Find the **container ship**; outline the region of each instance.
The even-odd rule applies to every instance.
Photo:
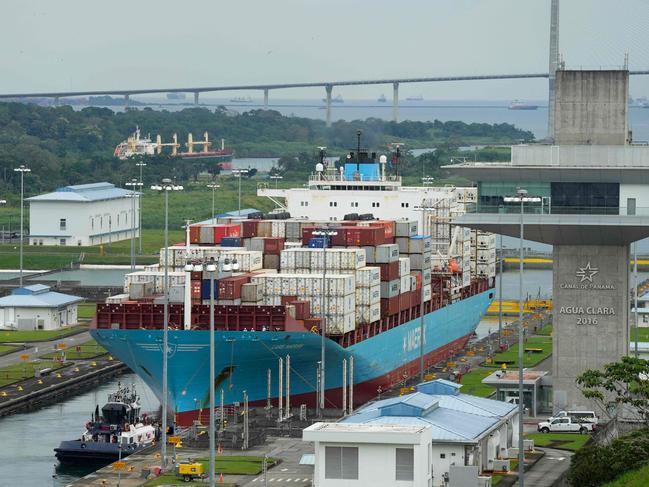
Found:
[[[169,401],[179,425],[189,425],[208,409],[210,294],[214,295],[216,394],[229,406],[242,402],[245,392],[251,406],[277,405],[283,396],[295,406],[315,406],[320,388],[321,332],[325,332],[324,390],[326,408],[341,408],[344,384],[354,384],[349,400],[357,406],[419,374],[420,351],[427,367],[454,354],[466,344],[493,299],[495,252],[493,235],[454,226],[450,219],[466,211],[475,199],[475,188],[402,187],[399,175],[386,175],[387,158],[361,150],[350,154],[339,168],[322,156],[306,187],[293,190],[259,189],[259,195],[269,197],[280,206],[269,214],[251,214],[246,218],[231,218],[188,225],[186,241],[160,250],[160,263],[125,276],[124,294],[113,296],[98,307],[91,335],[141,377],[160,399],[162,390],[162,349],[165,290],[168,296],[169,337],[168,360]],[[209,275],[196,265],[216,262],[215,287],[210,286]],[[398,152],[391,166],[398,171]],[[292,218],[288,208],[298,208]]]

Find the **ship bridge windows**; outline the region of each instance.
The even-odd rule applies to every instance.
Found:
[[[409,208],[409,202],[402,202],[401,205],[402,208]]]
[[[357,208],[359,205],[359,203],[357,202],[352,202],[350,203],[351,207],[353,207]]]
[[[307,201],[301,201],[300,204],[300,206],[305,207],[309,206],[309,202]]]
[[[380,202],[372,202],[372,207],[375,208],[380,207]]]
[[[329,204],[330,207],[337,207],[337,201],[330,201]]]

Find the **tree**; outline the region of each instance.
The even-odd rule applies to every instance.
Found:
[[[606,364],[603,369],[587,370],[578,376],[576,380],[584,397],[591,399],[597,403],[606,414],[610,417],[623,409],[628,409],[639,416],[645,423],[649,424],[649,361],[642,359],[626,356],[618,362]]]

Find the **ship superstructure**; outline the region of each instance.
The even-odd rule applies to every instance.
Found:
[[[187,424],[199,417],[208,397],[210,275],[195,268],[195,264],[214,261],[217,265],[215,297],[216,388],[222,391],[226,405],[242,401],[245,390],[251,405],[266,405],[289,393],[280,386],[289,379],[292,404],[313,406],[317,399],[322,331],[324,327],[326,364],[325,385],[326,407],[342,407],[343,383],[354,383],[353,404],[360,404],[418,374],[421,352],[428,367],[465,346],[493,298],[494,256],[493,242],[487,234],[472,232],[450,224],[451,217],[465,208],[464,194],[472,194],[472,189],[401,188],[399,177],[387,175],[386,160],[363,153],[347,159],[340,168],[319,163],[300,201],[319,202],[304,206],[292,218],[286,210],[189,226],[186,242],[161,250],[160,263],[126,277],[124,294],[112,297],[98,308],[93,336],[161,395],[161,347],[165,282],[163,268],[168,266],[169,300],[169,395],[180,424]],[[353,211],[359,202],[375,202],[374,211],[360,214]],[[329,203],[354,202],[360,201],[338,217],[338,206]],[[412,206],[396,206],[400,194],[407,195]],[[342,362],[353,364],[353,375],[348,370]],[[423,208],[425,215],[418,214],[417,205]],[[277,365],[290,363],[290,369]]]

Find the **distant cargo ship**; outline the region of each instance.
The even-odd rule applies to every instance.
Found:
[[[510,103],[509,108],[511,110],[535,110],[539,107],[537,105],[529,104],[522,102],[519,100],[515,100]]]
[[[381,103],[385,103],[386,102],[386,98],[384,94],[381,94],[377,100],[377,101]]]
[[[418,95],[416,96],[411,96],[406,98],[407,101],[423,101],[424,99],[422,95]]]
[[[148,136],[142,139],[139,127],[136,127],[136,131],[124,141],[117,145],[114,151],[114,156],[122,160],[126,160],[133,157],[140,156],[152,156],[156,154],[161,154],[164,147],[171,147],[171,157],[179,157],[185,159],[212,159],[221,164],[222,169],[231,169],[231,165],[233,154],[233,150],[225,148],[224,139],[221,139],[221,145],[220,149],[210,149],[211,143],[207,132],[204,133],[204,140],[193,141],[193,135],[189,132],[186,144],[187,152],[178,152],[181,145],[178,141],[177,133],[172,135],[172,142],[163,143],[160,135],[157,135],[155,142]],[[195,146],[203,147],[199,150],[194,150]]]
[[[186,94],[182,92],[171,92],[166,94],[167,99],[172,100],[183,100],[186,98]]]

